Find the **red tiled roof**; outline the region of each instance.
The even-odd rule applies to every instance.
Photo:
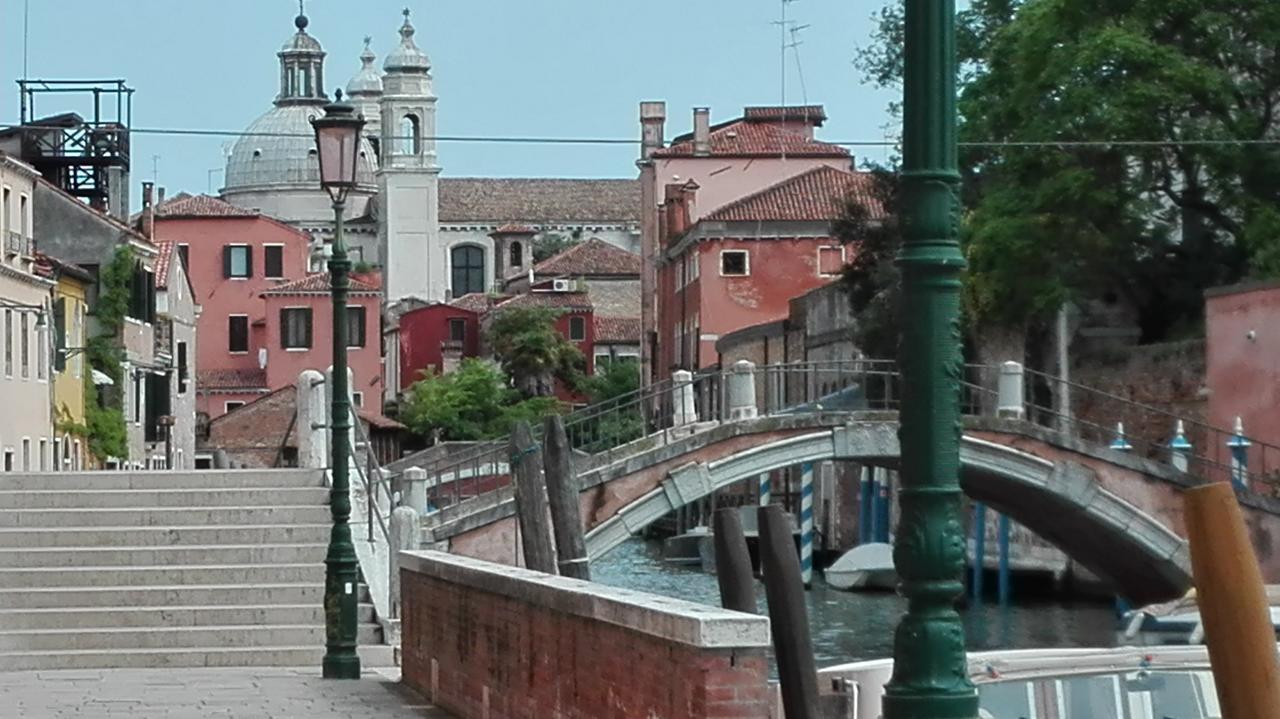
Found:
[[[768,157],[779,156],[783,151],[790,156],[823,157],[849,157],[849,151],[841,146],[810,139],[803,134],[784,127],[782,123],[795,118],[785,120],[781,117],[769,120],[756,119],[749,117],[731,121],[712,128],[709,136],[711,156],[731,156]],[[686,157],[694,155],[694,143],[691,134],[677,137],[671,146],[654,152],[654,157]]]
[[[744,108],[744,119],[749,120],[778,121],[800,121],[819,126],[828,119],[823,105],[793,106],[775,106],[750,106]]]
[[[567,249],[534,266],[534,270],[536,275],[639,275],[641,271],[641,259],[638,255],[617,247],[597,238],[592,238]]]
[[[406,426],[388,417],[379,413],[361,408],[357,408],[357,415],[372,427],[377,429],[396,430],[403,430],[408,428]]]
[[[485,293],[470,293],[449,302],[448,305],[464,310],[473,312],[477,314],[483,314],[496,303],[506,299],[504,296],[491,296]]]
[[[155,208],[155,217],[254,217],[260,213],[237,207],[221,199],[207,195],[191,195],[187,193],[180,193],[166,200]]]
[[[638,222],[640,218],[641,204],[639,180],[632,179],[458,178],[441,178],[439,185],[439,218],[441,223],[520,223],[524,224]]]
[[[720,208],[705,216],[702,220],[733,221],[829,221],[839,216],[845,199],[851,196],[872,207],[874,217],[882,217],[885,211],[871,194],[872,182],[869,173],[848,172],[825,166],[821,166],[797,175]]]
[[[266,390],[266,370],[256,369],[212,369],[210,370],[198,370],[196,380],[198,390]]]
[[[171,241],[158,241],[157,245],[159,252],[154,265],[155,269],[154,284],[157,289],[167,289],[169,273],[175,244]]]
[[[536,234],[539,230],[534,226],[516,223],[509,223],[501,226],[490,234],[494,235],[505,234],[509,235],[520,234]]]
[[[593,318],[595,331],[595,343],[600,344],[617,343],[615,344],[639,343],[642,335],[640,318],[630,317],[603,317],[597,316]]]
[[[94,276],[78,265],[66,262],[38,251],[34,254],[36,274],[52,280],[59,276],[68,275],[84,282],[95,282]]]
[[[330,290],[330,274],[325,272],[308,275],[303,278],[283,283],[264,291],[262,295],[303,294],[328,294]],[[350,276],[350,292],[356,294],[379,294],[381,290],[380,281],[376,275],[364,274]]]
[[[541,307],[568,310],[591,311],[593,307],[587,294],[583,292],[530,292],[530,293],[518,295],[500,303],[494,307],[494,311],[500,311],[504,309]]]

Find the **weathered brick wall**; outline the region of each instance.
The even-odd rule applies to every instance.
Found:
[[[462,719],[563,719],[740,717],[765,719],[768,715],[767,661],[765,655],[767,624],[764,619],[642,594],[434,552],[402,554],[403,639],[402,680]],[[737,647],[722,640],[731,624],[743,638]]]

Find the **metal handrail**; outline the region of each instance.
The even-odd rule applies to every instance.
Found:
[[[364,485],[366,494],[368,533],[368,541],[374,542],[374,524],[376,520],[383,537],[390,544],[390,535],[388,522],[378,506],[378,487],[384,483],[384,473],[375,455],[373,446],[353,405],[351,408],[352,424],[357,434],[357,438],[364,446],[368,473],[359,461],[353,463]],[[394,502],[389,487],[383,487],[390,508],[394,508]],[[374,474],[378,479],[371,479],[369,474]]]

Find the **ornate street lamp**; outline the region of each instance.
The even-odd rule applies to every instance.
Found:
[[[885,719],[973,719],[978,711],[977,691],[967,676],[963,625],[953,603],[962,592],[966,542],[962,524],[962,495],[959,485],[961,342],[959,322],[960,273],[965,263],[958,244],[959,221],[954,0],[906,0],[905,4],[902,209],[903,245],[897,260],[903,274],[903,308],[900,359],[902,374],[900,519],[893,555],[908,608],[895,633],[893,676],[885,687],[884,712]]]
[[[349,487],[351,413],[347,369],[347,317],[346,306],[351,264],[348,259],[343,236],[343,217],[346,195],[355,185],[360,136],[364,121],[350,104],[344,103],[339,89],[334,102],[324,106],[324,117],[310,119],[316,134],[321,186],[332,196],[335,224],[331,256],[328,263],[331,279],[333,337],[331,427],[332,463],[332,483],[330,501],[333,523],[326,559],[325,597],[326,651],[323,661],[323,677],[359,679],[361,671],[357,650],[357,561],[349,523],[351,509]]]

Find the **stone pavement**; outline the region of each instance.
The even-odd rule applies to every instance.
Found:
[[[450,715],[429,705],[424,699],[399,684],[398,669],[366,671],[363,680],[321,680],[317,669],[238,668],[234,669],[184,669],[76,670],[0,673],[0,716],[27,719],[60,718],[125,717],[132,719],[198,719],[215,718],[254,719],[332,719],[357,717],[388,718],[450,719]]]

